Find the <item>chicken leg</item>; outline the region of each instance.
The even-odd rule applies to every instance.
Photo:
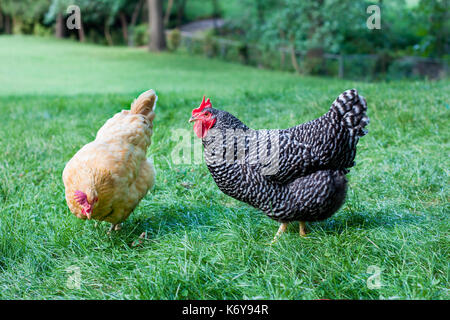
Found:
[[[272,244],[276,242],[278,240],[282,233],[284,233],[286,231],[288,224],[289,223],[281,223],[281,224],[274,238],[271,243]]]
[[[305,237],[307,232],[306,231],[306,223],[304,221],[300,221],[299,229],[299,233],[301,237]]]

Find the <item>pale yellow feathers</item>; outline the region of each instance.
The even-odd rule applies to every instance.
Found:
[[[63,178],[66,194],[66,200],[71,212],[80,218],[85,219],[80,205],[74,198],[74,192],[78,190],[88,195],[96,195],[98,201],[93,205],[92,219],[110,222],[116,224],[125,220],[155,183],[156,174],[152,161],[146,158],[147,149],[150,145],[153,132],[153,120],[155,116],[155,108],[157,97],[152,89],[141,94],[131,105],[131,110],[124,110],[110,119],[99,129],[95,140],[89,143],[79,150],[67,164],[63,173]]]
[[[137,99],[135,99],[131,106],[130,112],[134,114],[141,114],[149,118],[150,121],[152,121],[155,115],[154,111],[156,107],[157,96],[153,90],[148,90],[140,95]]]

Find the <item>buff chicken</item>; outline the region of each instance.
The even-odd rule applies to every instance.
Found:
[[[328,112],[314,120],[288,129],[272,130],[252,130],[230,113],[213,108],[209,99],[193,110],[190,122],[194,122],[194,131],[198,137],[202,139],[206,164],[218,188],[226,194],[261,210],[268,216],[281,224],[274,241],[286,230],[288,223],[295,221],[300,221],[299,233],[303,237],[306,233],[305,222],[324,220],[333,215],[344,204],[347,188],[346,175],[354,164],[357,143],[367,132],[365,126],[370,122],[366,114],[367,109],[366,100],[353,89],[344,92],[333,102]]]
[[[87,144],[79,150],[67,164],[62,175],[65,188],[65,196],[67,204],[71,212],[80,219],[92,219],[111,223],[111,230],[119,230],[122,222],[127,219],[140,201],[155,184],[155,171],[152,161],[145,156],[151,143],[157,96],[152,89],[141,94],[131,105],[130,110],[123,110],[107,121],[98,131],[95,140]]]

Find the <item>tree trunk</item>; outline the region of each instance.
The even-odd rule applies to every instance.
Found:
[[[81,42],[85,42],[85,36],[83,24],[81,22],[80,27],[78,30],[79,41]]]
[[[339,64],[339,68],[338,73],[339,78],[344,78],[344,55],[341,53],[339,56],[338,60]]]
[[[168,6],[167,6],[164,18],[164,26],[167,27],[169,20],[173,5],[173,0],[168,0]]]
[[[294,45],[293,40],[291,40],[291,44],[290,48],[291,54],[291,61],[294,68],[297,73],[300,73],[300,69],[299,64],[298,64],[296,55],[295,44]]]
[[[9,16],[7,15],[5,15],[4,20],[4,30],[5,34],[11,34],[12,29],[11,24],[11,20]]]
[[[141,9],[144,3],[144,0],[140,0],[136,5],[133,11],[130,24],[128,30],[128,46],[133,47],[134,45],[134,26],[136,25],[139,15]]]
[[[10,33],[13,34],[17,33],[19,31],[20,34],[20,24],[15,16],[11,16],[10,21]]]
[[[162,0],[148,0],[149,20],[150,33],[150,37],[149,50],[152,51],[162,51],[166,49],[166,43],[162,12]]]
[[[105,21],[104,30],[105,38],[109,46],[113,46],[113,42],[112,37],[110,31],[110,27],[108,23],[106,22]]]
[[[220,8],[218,2],[218,0],[212,0],[213,8],[213,27],[215,32],[217,33],[218,27],[217,23],[217,19],[219,19],[220,15]]]
[[[128,36],[128,28],[126,16],[123,12],[120,12],[119,14],[119,18],[121,25],[122,33],[124,41],[124,42],[128,44],[129,43]]]
[[[178,28],[182,25],[185,8],[187,0],[179,0],[177,6],[177,28]]]
[[[85,42],[85,35],[84,28],[81,15],[81,11],[80,13],[79,22],[79,27],[78,31],[79,41],[81,42]]]
[[[63,14],[58,12],[55,25],[55,37],[58,38],[63,38],[65,34],[65,28]]]
[[[284,46],[285,42],[286,39],[284,30],[280,28],[279,33],[282,44],[283,44],[280,51],[280,66],[283,71],[285,64],[285,44]]]
[[[136,5],[133,11],[131,22],[131,23],[129,24],[134,25],[137,23],[138,16],[139,18],[139,13],[144,1],[142,0],[140,0]]]

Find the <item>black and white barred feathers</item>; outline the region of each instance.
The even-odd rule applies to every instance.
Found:
[[[343,92],[333,103],[329,111],[320,118],[288,129],[276,130],[252,130],[235,117],[227,112],[212,108],[207,108],[216,119],[216,123],[203,139],[205,158],[209,170],[218,187],[226,194],[236,199],[247,203],[263,211],[271,218],[280,222],[299,221],[314,221],[326,219],[336,212],[344,202],[347,188],[346,172],[353,166],[358,140],[367,133],[365,126],[370,122],[366,114],[367,109],[366,100],[353,89]]]

